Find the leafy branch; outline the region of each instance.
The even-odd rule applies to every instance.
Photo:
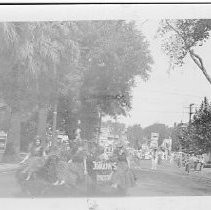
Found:
[[[187,41],[185,37],[182,33],[173,26],[172,27],[172,23],[171,25],[168,20],[165,20],[166,23],[168,27],[172,30],[182,39],[185,46],[185,49],[187,53],[189,53],[190,56],[193,61],[198,67],[202,72],[209,83],[211,84],[211,78],[209,74],[208,74],[203,62],[202,58],[197,54],[195,53],[193,49],[190,48],[195,45],[189,46],[188,47]]]

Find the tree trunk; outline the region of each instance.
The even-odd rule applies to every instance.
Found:
[[[57,144],[57,130],[56,132],[57,124],[57,104],[56,101],[54,105],[53,118],[53,126],[52,130],[53,136],[53,146],[56,146]]]
[[[46,127],[47,123],[48,107],[46,106],[42,106],[41,108],[40,106],[39,113],[38,122],[38,126],[37,135],[40,136],[42,145],[46,144],[45,143],[46,137]]]
[[[97,145],[99,145],[99,142],[101,134],[102,120],[102,114],[103,113],[99,112],[99,121],[98,130],[97,141]]]
[[[3,156],[2,161],[6,162],[17,161],[19,158],[20,145],[20,141],[21,123],[21,114],[17,112],[11,115],[10,130],[9,128],[7,143],[5,152]]]

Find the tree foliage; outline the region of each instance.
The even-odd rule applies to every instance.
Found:
[[[141,32],[137,30],[134,23],[123,21],[74,21],[70,22],[30,22],[0,23],[0,95],[15,114],[11,116],[16,120],[13,122],[14,128],[9,129],[14,131],[16,126],[16,133],[20,127],[22,115],[27,115],[34,112],[49,114],[48,120],[52,125],[52,107],[58,100],[58,128],[65,129],[70,137],[72,135],[71,128],[76,126],[77,119],[80,119],[83,132],[86,137],[91,137],[99,124],[100,115],[104,115],[117,116],[121,114],[126,115],[131,106],[131,88],[134,84],[134,80],[136,76],[140,76],[144,80],[148,79],[152,63],[152,59],[148,48],[148,44]],[[46,117],[38,117],[38,126],[32,125],[34,129],[42,127],[44,132],[46,125]],[[9,137],[14,140],[15,136]]]
[[[17,151],[20,138],[19,134],[21,121],[28,112],[32,112],[39,106],[43,106],[48,107],[57,96],[65,77],[72,72],[73,67],[77,60],[79,52],[77,47],[72,38],[72,26],[69,22],[64,23],[60,22],[37,22],[17,23],[0,23],[0,40],[1,44],[0,61],[1,66],[0,73],[0,90],[1,96],[10,108],[12,113],[11,118],[11,126],[9,132],[14,135],[9,135],[9,141],[12,143],[16,142]],[[43,131],[45,131],[46,122],[44,122],[38,127],[43,127]],[[15,133],[12,131],[16,130]]]
[[[134,23],[127,23],[124,21],[92,21],[88,22],[83,22],[78,24],[82,32],[82,36],[81,45],[84,50],[82,59],[87,71],[84,77],[84,82],[82,88],[82,98],[93,100],[103,113],[113,116],[122,114],[126,114],[131,105],[130,103],[131,99],[130,91],[134,83],[135,76],[140,76],[144,79],[148,78],[152,61],[148,48],[148,44],[144,39],[143,35],[135,27]]]
[[[137,148],[144,143],[149,143],[151,139],[151,133],[159,133],[159,138],[158,142],[160,146],[165,138],[166,139],[172,136],[172,128],[165,125],[165,124],[156,123],[143,128],[139,125],[135,125],[128,127],[127,132],[127,136],[128,140],[133,147]]]
[[[172,20],[162,20],[161,25],[158,31],[159,34],[162,39],[162,48],[165,53],[169,56],[171,64],[178,66],[183,66],[185,58],[189,55],[192,60],[198,67],[202,72],[211,85],[211,80],[210,76],[207,72],[206,68],[204,65],[203,60],[200,55],[195,52],[196,47],[202,46],[210,37],[211,23],[210,19],[174,19]]]
[[[171,129],[167,126],[165,124],[155,123],[145,128],[143,132],[145,137],[149,139],[151,139],[151,133],[159,133],[159,137],[158,144],[161,145],[164,139],[166,139],[170,137],[171,133]]]
[[[131,147],[138,149],[141,145],[142,143],[146,143],[142,141],[144,140],[143,136],[144,138],[143,133],[143,128],[139,125],[134,125],[127,128],[127,138]]]
[[[175,145],[177,148],[178,150],[180,145],[181,147],[184,152],[191,153],[199,154],[208,153],[211,151],[211,128],[210,130],[211,122],[211,105],[208,101],[206,97],[205,97],[201,104],[200,108],[197,110],[193,117],[191,124],[185,126],[181,124],[178,125],[174,130],[173,142],[175,141],[177,145]]]
[[[191,139],[192,139],[191,143],[193,146],[191,147],[195,147],[197,152],[204,153],[206,153],[210,151],[211,147],[211,128],[210,130],[211,122],[211,105],[208,101],[206,97],[205,97],[201,104],[200,109],[196,111],[195,115],[194,116],[193,121],[191,125]]]
[[[81,120],[82,131],[82,135],[90,137],[94,135],[90,133],[96,132],[99,126],[100,115],[102,116],[109,115],[113,117],[120,115],[126,115],[131,107],[131,89],[134,84],[134,80],[136,76],[141,76],[143,80],[146,80],[149,76],[152,60],[150,53],[148,49],[148,45],[140,31],[136,30],[134,23],[126,23],[126,21],[83,21],[79,22],[74,22],[78,30],[78,40],[80,51],[79,68],[82,69],[83,73],[81,77],[81,85],[77,89],[79,92],[79,103],[77,107],[78,113],[76,117]]]

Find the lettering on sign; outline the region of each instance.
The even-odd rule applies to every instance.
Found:
[[[94,166],[93,169],[94,170],[116,170],[117,166],[117,163],[115,162],[109,162],[97,161],[93,161]]]
[[[107,175],[97,175],[97,180],[98,182],[102,182],[111,180],[111,174]]]

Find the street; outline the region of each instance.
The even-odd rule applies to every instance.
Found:
[[[158,166],[158,168],[155,172],[150,169],[151,164],[150,161],[141,161],[142,169],[139,173],[139,179],[138,183],[136,187],[132,189],[130,189],[129,196],[194,196],[211,195],[211,179],[205,177],[193,172],[189,175],[186,174],[183,169],[179,169],[175,166],[171,166],[168,162]]]
[[[164,163],[158,166],[158,168],[155,172],[151,170],[151,164],[150,160],[141,160],[141,170],[137,170],[138,180],[137,185],[133,188],[130,189],[127,196],[131,197],[134,196],[206,196],[211,195],[211,179],[203,176],[197,173],[193,172],[189,175],[185,174],[183,170],[171,165],[168,163]],[[9,198],[14,197],[24,197],[24,193],[21,193],[20,189],[15,179],[14,172],[4,172],[0,174],[0,197],[4,198],[9,197]],[[53,197],[62,197],[61,192],[57,195],[53,194]]]
[[[9,198],[13,197],[17,197],[20,192],[20,190],[18,184],[17,185],[14,173],[16,172],[12,171],[10,172],[1,172],[0,175],[0,196],[1,198],[5,198],[9,197]]]

